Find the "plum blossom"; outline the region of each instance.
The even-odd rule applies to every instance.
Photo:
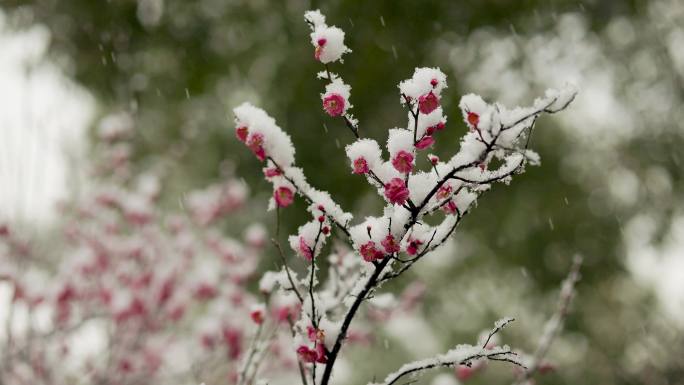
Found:
[[[265,311],[265,305],[263,304],[253,304],[250,310],[250,317],[254,323],[258,324],[262,324],[264,323]]]
[[[318,344],[312,349],[307,346],[303,345],[297,348],[297,353],[303,362],[310,363],[327,363],[324,345]]]
[[[473,112],[467,112],[467,117],[466,119],[468,123],[472,128],[477,129],[477,128],[479,121],[479,115]]]
[[[263,169],[264,175],[267,179],[282,175],[282,170],[276,167],[267,167]]]
[[[305,238],[301,235],[298,240],[299,240],[297,252],[303,257],[310,262],[313,258],[313,251],[312,247],[307,244]]]
[[[312,45],[314,46],[314,58],[324,64],[341,61],[342,55],[351,51],[344,43],[345,34],[340,28],[333,26],[327,26],[325,22],[325,17],[317,10],[315,11],[309,11],[305,13],[305,20],[310,24],[312,31],[310,35]]]
[[[326,222],[320,222],[317,220],[308,222],[304,225],[299,227],[298,235],[289,236],[289,242],[292,250],[307,261],[312,261],[314,257],[318,255],[322,249],[328,235],[322,230],[327,226]]]
[[[339,78],[335,78],[332,82],[327,85],[325,93],[321,95],[324,110],[329,116],[336,117],[346,114],[347,110],[352,107],[349,103],[349,100],[351,87],[347,85]]]
[[[382,240],[381,244],[384,248],[386,253],[390,254],[399,252],[400,250],[400,246],[398,242],[396,240],[393,235],[389,234]]]
[[[247,142],[248,149],[249,148],[260,161],[264,161],[266,158],[266,152],[263,146],[264,138],[262,134],[257,133],[250,136]]]
[[[263,110],[256,107],[248,103],[244,103],[234,109],[236,128],[247,132],[245,143],[260,161],[264,161],[268,156],[274,159],[280,167],[290,167],[294,162],[295,149],[289,136],[281,128],[277,126],[274,119],[266,114]],[[241,136],[237,137],[242,141]]]
[[[406,249],[407,254],[412,255],[412,256],[417,254],[419,247],[424,243],[422,240],[418,239],[409,239],[408,245]]]
[[[399,178],[394,178],[384,185],[384,191],[385,189],[384,196],[388,199],[390,203],[402,205],[405,203],[409,196],[409,191],[405,184],[403,180]]]
[[[274,192],[274,198],[276,203],[278,207],[286,207],[293,203],[294,198],[294,194],[290,187],[284,186],[279,186]]]
[[[432,135],[437,132],[444,130],[446,126],[445,122],[441,121],[437,123],[437,124],[429,126],[426,129],[426,134],[428,135]]]
[[[334,93],[328,93],[323,98],[323,107],[326,112],[331,116],[340,116],[344,113],[346,101],[340,94]]]
[[[404,97],[400,98],[401,104],[406,103],[406,98],[411,101],[417,101],[422,97],[425,104],[425,108],[428,112],[420,111],[425,114],[429,113],[439,105],[439,101],[442,91],[447,87],[446,82],[446,75],[437,68],[416,68],[412,78],[401,82],[399,85],[400,92]]]
[[[364,260],[368,262],[372,262],[383,258],[384,254],[381,250],[377,248],[375,242],[369,241],[360,247],[359,251]]]
[[[424,114],[428,114],[438,108],[440,103],[439,97],[433,92],[431,91],[426,94],[419,97],[418,102],[419,109],[420,113]]]
[[[235,130],[236,137],[243,143],[247,141],[248,131],[248,127],[244,126],[237,126]]]
[[[392,160],[392,164],[396,170],[402,173],[409,173],[413,170],[414,162],[414,158],[413,154],[403,150],[401,150],[394,156]]]
[[[353,173],[356,174],[365,174],[369,172],[370,170],[368,163],[365,158],[361,157],[357,158],[353,161]]]
[[[352,172],[356,174],[365,174],[379,166],[382,162],[381,155],[381,151],[379,145],[373,139],[360,139],[351,144],[346,146],[345,151],[351,162]]]
[[[417,142],[416,142],[415,146],[417,149],[422,150],[426,149],[430,147],[434,144],[435,141],[433,137],[429,135],[425,135],[422,139]]]
[[[457,207],[456,202],[452,201],[454,200],[449,200],[443,207],[442,205],[442,210],[447,214],[452,215],[457,213]]]

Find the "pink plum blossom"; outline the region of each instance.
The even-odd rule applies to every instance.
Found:
[[[418,251],[418,249],[423,243],[423,241],[416,239],[410,239],[408,245],[406,249],[406,252],[410,255],[416,255]]]
[[[432,146],[435,142],[433,137],[429,135],[426,135],[420,140],[415,144],[415,147],[420,150],[423,150]]]
[[[242,143],[246,142],[248,135],[248,127],[244,126],[238,126],[235,131],[236,136]]]
[[[361,157],[354,160],[353,163],[354,166],[353,171],[354,174],[365,174],[369,172],[369,167],[367,161],[362,157]]]
[[[315,59],[319,61],[321,60],[321,56],[323,52],[324,47],[327,43],[327,39],[325,38],[319,38],[316,43],[317,43],[316,47],[315,48],[314,55]]]
[[[389,234],[381,241],[381,245],[385,248],[386,253],[390,254],[395,253],[400,251],[400,246],[399,244],[391,234]]]
[[[403,205],[407,200],[409,195],[409,191],[404,182],[401,178],[393,178],[390,182],[385,184],[384,189],[385,189],[384,194],[385,196],[391,203]]]
[[[335,117],[343,115],[345,108],[346,102],[345,98],[341,95],[337,93],[332,93],[327,95],[323,99],[323,108],[330,116]]]
[[[263,146],[264,141],[264,137],[261,133],[251,134],[247,142],[247,145],[254,154],[260,161],[264,161],[266,158],[266,154],[265,150]]]
[[[301,256],[305,258],[306,260],[311,261],[313,258],[313,253],[312,249],[308,245],[305,240],[304,237],[299,237],[299,250],[298,250]]]
[[[418,105],[420,113],[424,114],[428,114],[430,113],[439,107],[440,103],[439,97],[431,91],[429,93],[420,96],[418,101]]]
[[[360,246],[359,252],[365,261],[370,262],[377,260],[382,259],[384,256],[383,252],[377,248],[375,242],[370,241]]]
[[[397,171],[404,173],[410,173],[413,169],[414,155],[406,151],[402,150],[397,153],[392,160],[392,164]]]
[[[286,207],[293,203],[294,199],[294,193],[290,188],[285,186],[281,186],[276,189],[274,193],[274,198],[276,203],[278,207]]]
[[[479,115],[475,113],[471,112],[468,112],[467,115],[467,121],[472,127],[472,128],[476,129],[478,128],[479,120]]]

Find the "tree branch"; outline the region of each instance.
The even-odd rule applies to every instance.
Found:
[[[470,366],[474,360],[484,358],[495,361],[503,361],[511,363],[524,368],[524,366],[519,360],[516,353],[512,351],[508,346],[487,349],[486,346],[492,336],[500,331],[513,320],[509,318],[498,321],[495,327],[491,332],[487,341],[482,347],[469,345],[460,345],[445,353],[429,359],[418,361],[403,365],[400,369],[395,372],[388,375],[382,383],[369,385],[393,385],[402,378],[407,375],[421,373],[430,369],[442,367],[450,367],[458,365],[465,365]]]
[[[569,311],[569,307],[575,295],[575,287],[580,278],[580,269],[583,261],[581,256],[575,256],[569,274],[562,283],[556,311],[547,322],[544,328],[544,332],[538,343],[538,345],[528,369],[522,375],[515,384],[521,384],[525,383],[537,372],[553,341],[562,327]]]

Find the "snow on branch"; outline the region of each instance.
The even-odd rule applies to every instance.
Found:
[[[576,293],[575,287],[581,278],[580,273],[580,269],[584,258],[578,255],[573,258],[573,263],[567,276],[561,285],[557,306],[556,310],[544,327],[542,335],[539,340],[536,350],[530,359],[526,360],[528,368],[523,373],[516,384],[523,384],[528,383],[531,378],[544,364],[544,359],[553,341],[562,328],[570,306]]]
[[[296,162],[296,151],[291,137],[262,109],[246,102],[234,108],[235,136],[263,165],[263,176],[273,189],[267,207],[275,212],[276,228],[271,240],[281,266],[263,274],[258,284],[259,296],[252,293],[252,281],[269,238],[261,225],[251,224],[240,239],[224,236],[221,220],[245,204],[250,192],[236,178],[189,194],[181,205],[188,212],[165,212],[159,199],[163,174],[142,175],[138,180],[129,180],[133,117],[123,113],[104,119],[99,134],[104,146],[105,158],[96,170],[98,175],[112,174],[91,194],[65,210],[65,255],[54,280],[43,280],[48,269],[25,269],[22,262],[44,260],[6,225],[0,224],[0,252],[6,249],[13,266],[0,277],[13,291],[6,321],[6,352],[0,361],[0,377],[31,368],[32,374],[21,383],[45,382],[43,369],[64,363],[34,349],[48,343],[51,351],[62,351],[56,342],[69,340],[95,320],[113,333],[101,336],[109,344],[84,381],[99,382],[114,374],[126,385],[149,379],[171,362],[168,352],[185,351],[198,359],[185,375],[204,376],[220,368],[232,384],[270,383],[264,378],[290,372],[305,385],[330,385],[336,365],[346,345],[371,339],[373,331],[395,312],[410,310],[423,294],[408,284],[398,301],[391,293],[380,293],[383,284],[398,278],[447,242],[463,219],[497,183],[509,183],[530,165],[540,165],[540,156],[529,147],[538,117],[568,108],[578,91],[570,85],[546,92],[527,106],[510,108],[471,93],[463,96],[458,103],[462,119],[448,120],[447,75],[436,67],[415,68],[406,80],[398,80],[397,94],[406,119],[377,138],[370,138],[352,113],[352,88],[340,74],[342,58],[350,53],[343,29],[328,24],[324,15],[316,9],[303,15],[311,31],[312,59],[321,64],[316,77],[321,81],[318,114],[339,120],[339,127],[352,133],[344,148],[345,162],[325,166],[349,170],[349,177],[364,177],[384,209],[364,218],[355,217],[339,205],[331,193],[314,188]],[[512,319],[503,319],[476,345],[460,345],[440,356],[408,364],[386,378],[385,385],[436,367],[453,366],[472,369],[485,361],[506,361],[522,367],[522,359],[506,346],[496,346],[493,339]],[[578,277],[578,264],[564,284],[558,311],[548,323],[526,376],[530,376],[541,366],[549,345],[561,327]],[[30,325],[26,338],[14,334],[15,307],[54,314],[53,331],[40,332]],[[310,218],[285,238],[279,231],[279,220],[299,197],[306,202]],[[430,153],[447,130],[461,132],[461,140],[445,146],[445,154]],[[328,266],[328,274],[321,274],[321,266]],[[78,378],[65,371],[66,378]]]
[[[322,69],[316,76],[324,82],[321,95],[322,112],[343,122],[353,135],[353,141],[344,147],[350,173],[365,178],[385,204],[382,212],[354,222],[352,214],[343,211],[327,192],[318,191],[309,185],[302,170],[294,165],[294,149],[289,136],[262,109],[246,104],[235,108],[236,135],[266,166],[263,174],[275,189],[269,208],[286,209],[299,194],[307,203],[312,218],[287,239],[292,252],[308,264],[307,278],[298,280],[287,264],[287,259],[275,240],[284,267],[281,271],[267,274],[262,282],[270,294],[277,287],[286,294],[295,294],[301,306],[292,318],[299,363],[314,384],[329,385],[333,374],[333,369],[363,303],[376,293],[384,283],[399,277],[416,263],[446,243],[462,219],[476,206],[477,200],[497,182],[510,183],[513,177],[524,172],[527,165],[540,165],[539,156],[528,147],[536,121],[542,114],[556,113],[566,108],[578,94],[575,87],[567,85],[558,90],[549,90],[527,107],[509,108],[498,103],[491,103],[474,94],[462,96],[459,105],[466,130],[457,148],[441,160],[439,155],[426,152],[440,139],[442,131],[460,129],[457,124],[447,124],[443,96],[448,77],[438,68],[416,68],[411,77],[399,83],[399,101],[406,110],[406,125],[388,129],[386,141],[364,137],[357,120],[350,113],[352,87],[330,68],[342,62],[342,56],[351,52],[344,42],[345,34],[340,28],[327,25],[325,16],[318,10],[306,12],[304,18],[310,28],[314,59],[321,63]],[[478,358],[515,361],[511,351],[463,346],[446,355],[405,368],[414,372],[422,368],[470,362]],[[318,282],[316,271],[328,239],[336,228],[343,233],[348,251],[333,253],[330,258],[331,269],[326,282]],[[442,218],[437,225],[429,225],[423,220],[426,216]],[[429,159],[429,167],[421,171],[418,161],[421,156]],[[318,377],[317,366],[323,366],[322,376]]]
[[[525,367],[517,355],[507,345],[492,347],[488,346],[491,338],[514,320],[511,318],[505,318],[496,322],[485,343],[477,346],[469,345],[465,344],[459,345],[445,353],[434,357],[405,364],[395,372],[388,375],[382,383],[369,383],[369,385],[391,385],[396,383],[402,378],[406,376],[411,376],[416,377],[431,369],[446,367],[451,367],[459,365],[472,366],[476,360],[485,359],[495,361],[505,361],[521,367]]]

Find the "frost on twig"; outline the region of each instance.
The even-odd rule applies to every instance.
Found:
[[[574,257],[572,266],[568,275],[562,284],[556,310],[544,327],[543,333],[539,340],[535,353],[527,360],[527,368],[522,374],[516,384],[524,384],[528,383],[532,376],[539,371],[544,362],[544,359],[554,339],[562,328],[570,306],[573,299],[576,293],[575,287],[580,278],[580,270],[583,260],[580,255]]]
[[[488,344],[492,336],[493,336],[514,320],[511,318],[505,318],[496,322],[485,343],[481,345],[459,345],[445,353],[434,357],[409,363],[404,365],[395,372],[388,375],[382,383],[371,383],[368,385],[391,385],[396,383],[402,378],[406,376],[418,376],[431,369],[461,365],[471,366],[475,361],[483,359],[508,362],[521,367],[525,367],[524,366],[517,354],[510,349],[507,345],[490,347]]]

